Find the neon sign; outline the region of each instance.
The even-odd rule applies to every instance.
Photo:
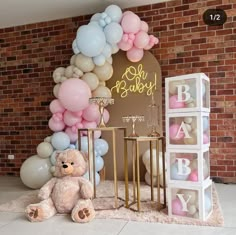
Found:
[[[157,78],[156,73],[154,73],[154,77],[150,79],[150,77],[148,73],[143,70],[143,65],[139,64],[137,68],[133,66],[131,66],[127,67],[121,78],[121,80],[116,81],[116,84],[111,88],[111,92],[115,91],[119,94],[121,98],[123,98],[127,97],[129,93],[138,93],[140,94],[145,93],[149,96],[152,95],[157,88]]]

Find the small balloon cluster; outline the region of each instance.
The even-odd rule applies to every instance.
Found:
[[[119,49],[126,51],[127,58],[132,62],[137,62],[141,60],[144,54],[144,50],[150,50],[153,46],[159,42],[158,38],[152,35],[148,35],[148,24],[140,19],[138,15],[130,11],[126,11],[122,14],[121,9],[116,5],[110,5],[101,13],[97,13],[92,16],[89,24],[79,27],[76,37],[72,44],[72,47],[75,54],[81,53],[86,56],[91,57],[95,65],[101,66],[107,61],[111,62],[112,60],[111,55],[118,52]]]
[[[198,136],[200,133],[201,126],[198,126],[197,119],[197,117],[193,116],[187,116],[185,117],[180,117],[170,118],[169,135],[171,144],[186,145],[194,145],[198,144]],[[202,125],[202,129],[203,133],[202,134],[203,144],[208,144],[210,140],[209,135],[209,117],[207,116],[202,116],[202,122],[201,120]]]
[[[176,193],[173,192],[174,196],[174,197],[171,202],[172,212],[173,215],[177,215],[187,217],[199,219],[199,212],[200,208],[199,201],[199,194],[197,190],[182,189],[178,189]],[[205,190],[204,197],[204,205],[203,205],[205,212],[206,215],[208,215],[212,209],[212,199],[211,194],[209,190]]]
[[[142,156],[142,160],[144,164],[147,171],[145,174],[145,182],[149,185],[151,185],[151,170],[150,159],[151,161],[150,153],[150,149],[149,149],[145,151]],[[157,185],[157,168],[156,153],[156,149],[152,149],[152,154],[153,160],[152,162],[153,182],[155,188]],[[163,178],[163,174],[166,172],[163,173],[163,162],[162,152],[159,152],[159,170],[158,172],[160,176],[160,185],[163,186],[164,186]]]
[[[197,154],[191,153],[171,153],[170,160],[171,158],[170,167],[170,180],[190,181],[194,182],[198,182],[199,181],[198,168],[199,170],[198,163]],[[209,175],[209,169],[208,162],[204,156],[203,161],[203,178],[205,179],[210,176]],[[185,161],[185,160],[189,160],[189,165],[187,166],[183,164],[187,163]],[[180,169],[180,162],[185,166],[181,166],[181,172]]]

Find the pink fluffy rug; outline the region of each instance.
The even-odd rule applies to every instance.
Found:
[[[155,203],[149,201],[150,197],[150,187],[146,185],[141,186],[141,199],[148,202],[141,202],[141,212],[135,212],[122,206],[124,202],[123,200],[119,200],[119,205],[121,206],[118,210],[113,208],[114,204],[113,192],[113,183],[110,181],[101,182],[97,188],[97,198],[93,200],[94,206],[96,210],[96,218],[111,218],[136,221],[156,222],[163,223],[171,223],[192,225],[205,226],[223,226],[224,220],[220,206],[217,193],[215,188],[213,184],[213,212],[207,221],[202,221],[195,219],[179,217],[170,217],[167,213],[167,209],[163,209],[161,212],[157,212]],[[39,201],[37,197],[38,190],[34,190],[22,196],[15,200],[13,200],[4,204],[0,205],[0,211],[11,212],[24,212],[25,207],[29,204],[33,203],[37,203]],[[123,181],[118,183],[119,188],[118,192],[120,198],[124,198],[124,185]],[[130,196],[132,193],[130,190]],[[161,197],[161,202],[163,199]]]

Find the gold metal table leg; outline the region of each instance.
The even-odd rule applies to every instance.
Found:
[[[136,163],[137,169],[136,168],[137,172],[137,208],[139,212],[140,210],[140,173],[139,158],[139,143],[140,142],[136,141],[136,155],[137,165]]]

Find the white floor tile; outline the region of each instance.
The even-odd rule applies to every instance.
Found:
[[[4,212],[0,212],[0,230],[1,232],[1,227],[2,227],[20,218],[21,217],[21,213],[14,213]]]

